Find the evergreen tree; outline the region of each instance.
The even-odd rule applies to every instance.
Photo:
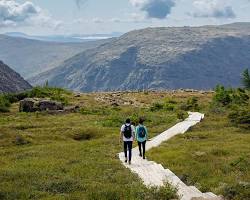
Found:
[[[247,69],[243,71],[242,76],[242,82],[245,88],[249,90],[250,88],[250,75],[248,69]]]

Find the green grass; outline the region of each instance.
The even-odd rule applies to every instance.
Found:
[[[180,177],[185,182],[189,185],[194,185],[204,192],[211,191],[217,194],[223,194],[230,199],[245,200],[250,198],[249,193],[250,171],[250,150],[249,146],[250,142],[250,130],[234,127],[229,121],[226,113],[220,114],[216,114],[208,113],[203,122],[193,128],[188,133],[176,137],[164,143],[159,147],[152,150],[148,153],[148,157],[159,163],[163,163],[163,166],[170,169]],[[235,188],[239,193],[235,192],[234,195],[230,194]],[[241,183],[247,183],[248,186],[242,186]]]
[[[146,188],[138,177],[122,166],[118,158],[117,153],[122,151],[122,147],[119,143],[119,130],[122,123],[128,116],[135,120],[142,115],[147,116],[147,125],[152,137],[174,124],[177,120],[175,113],[163,111],[151,112],[147,107],[137,107],[122,106],[118,108],[114,108],[106,104],[101,104],[94,100],[94,95],[87,94],[77,99],[70,94],[66,94],[70,104],[75,105],[79,105],[82,109],[80,113],[50,115],[45,112],[41,113],[18,113],[18,104],[13,104],[9,113],[0,113],[0,199],[95,199],[172,199],[176,198],[176,191],[167,185],[159,189],[153,188]],[[139,99],[142,94],[137,94]]]
[[[170,169],[180,177],[188,184],[197,186],[202,192],[211,191],[217,194],[222,194],[229,199],[240,200],[249,200],[250,160],[250,130],[234,124],[227,117],[230,112],[229,108],[209,107],[213,94],[189,93],[182,92],[178,93],[156,92],[122,93],[120,97],[135,100],[137,106],[122,106],[114,107],[104,102],[99,102],[94,99],[101,94],[84,94],[76,98],[72,93],[61,90],[55,92],[55,90],[44,91],[39,89],[33,96],[38,96],[51,94],[67,100],[67,104],[80,106],[80,113],[50,115],[46,112],[28,113],[18,113],[18,103],[15,103],[9,108],[10,112],[0,114],[0,199],[45,199],[49,200],[56,199],[142,199],[176,199],[176,190],[167,185],[161,188],[146,188],[138,177],[122,166],[116,154],[122,151],[122,147],[119,143],[119,128],[126,118],[131,118],[133,122],[137,123],[139,117],[143,115],[146,119],[145,123],[149,131],[149,136],[153,137],[177,123],[181,118],[186,117],[185,109],[197,110],[206,113],[206,117],[203,122],[193,128],[186,134],[173,138],[147,153],[148,157]]]

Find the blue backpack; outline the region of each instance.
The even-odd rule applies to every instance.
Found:
[[[138,130],[138,135],[140,138],[144,138],[146,135],[146,131],[144,127],[145,126],[140,126]]]

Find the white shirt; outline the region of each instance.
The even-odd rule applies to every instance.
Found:
[[[126,138],[123,134],[123,141],[133,141],[134,140],[135,132],[135,127],[132,125],[131,124],[132,134],[131,138]],[[121,132],[124,132],[125,125],[123,124],[121,127]],[[127,126],[131,125],[127,123],[126,123]]]

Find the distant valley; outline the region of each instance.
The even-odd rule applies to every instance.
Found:
[[[87,49],[93,48],[98,46],[106,42],[106,40],[101,40],[77,43],[69,43],[49,42],[23,38],[19,37],[13,37],[4,35],[0,35],[0,60],[4,61],[7,65],[11,66],[14,70],[21,74],[25,79],[30,78],[60,65],[64,60],[68,59],[77,54]]]
[[[118,32],[116,32],[108,34],[81,34],[63,35],[56,35],[40,36],[26,35],[28,34],[17,32],[8,32],[3,35],[6,35],[12,37],[22,38],[36,40],[48,42],[52,42],[69,43],[79,43],[91,41],[94,41],[102,39],[107,39],[115,37],[118,37],[122,35],[122,33]]]

